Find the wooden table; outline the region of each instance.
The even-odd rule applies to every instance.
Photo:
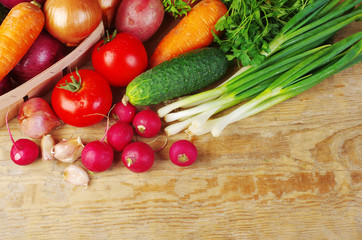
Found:
[[[169,144],[161,151],[156,154],[156,160],[151,170],[141,174],[131,173],[117,159],[109,171],[91,175],[91,182],[87,189],[72,185],[62,180],[62,172],[68,164],[56,161],[44,162],[39,160],[28,166],[17,166],[9,158],[11,143],[5,126],[0,129],[0,239],[148,239],[152,240],[163,239],[362,239],[362,104],[361,63],[332,77],[306,92],[271,109],[231,125],[217,138],[207,135],[192,138],[199,151],[198,161],[190,167],[182,168],[173,165],[168,158]],[[85,128],[76,128],[66,125],[51,132],[57,140],[81,136],[84,143],[99,139],[103,136],[106,120],[94,126]],[[9,124],[15,139],[23,138],[17,120],[13,119]],[[338,36],[347,35],[360,30],[360,24],[352,24]],[[182,133],[168,139],[170,143],[178,139],[188,138],[188,134]]]

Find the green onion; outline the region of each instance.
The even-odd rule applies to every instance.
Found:
[[[222,117],[213,127],[211,131],[214,136],[219,136],[224,128],[229,124],[240,120],[250,115],[248,111],[253,110],[259,112],[268,108],[274,105],[275,100],[273,100],[273,105],[267,102],[275,97],[278,99],[277,103],[295,96],[315,85],[326,78],[336,73],[352,60],[360,54],[362,50],[362,31],[345,39],[326,49],[324,49],[310,57],[287,72],[275,81],[265,90],[252,100],[241,106],[232,112]],[[360,41],[352,47],[347,53],[336,62],[321,69],[309,77],[289,86],[290,83],[310,72],[313,70],[322,66],[333,60],[341,51],[345,50],[358,40]],[[260,103],[262,107],[258,106]]]

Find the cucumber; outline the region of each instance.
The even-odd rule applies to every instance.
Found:
[[[164,62],[142,73],[130,82],[126,89],[126,98],[132,105],[139,106],[145,106],[157,104],[169,100],[192,93],[209,85],[222,77],[226,72],[228,66],[228,62],[223,52],[216,48],[207,47],[187,52],[172,59]]]

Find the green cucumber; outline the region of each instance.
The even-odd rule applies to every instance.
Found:
[[[126,98],[132,105],[139,106],[145,106],[157,104],[169,100],[192,93],[213,83],[225,74],[228,66],[228,62],[223,52],[216,48],[207,47],[195,50],[186,53],[172,59],[164,62],[146,71],[138,76],[130,82],[126,89]]]

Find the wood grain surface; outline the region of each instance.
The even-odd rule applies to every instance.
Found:
[[[181,133],[170,138],[165,148],[156,154],[156,160],[150,171],[140,174],[132,173],[124,167],[117,153],[115,162],[109,171],[91,175],[91,182],[87,189],[69,184],[62,179],[62,173],[67,164],[56,161],[44,162],[39,160],[28,166],[17,166],[9,158],[11,143],[5,127],[0,128],[0,240],[27,239],[143,239],[147,240],[168,239],[352,239],[362,239],[362,82],[361,63],[327,79],[309,90],[266,111],[231,125],[217,138],[207,135],[191,138],[199,150],[199,157],[194,165],[184,168],[173,165],[167,156],[171,142],[189,137],[186,133]],[[51,131],[56,140],[80,136],[84,143],[99,139],[103,136],[107,121],[103,121],[97,125],[85,128],[76,128],[66,125]],[[9,124],[15,139],[24,138],[17,121],[13,119]],[[340,33],[337,38],[361,30],[361,23],[354,23]],[[162,134],[152,144],[163,144]],[[115,96],[122,96],[117,90]],[[153,139],[141,139],[147,142]],[[50,93],[44,96],[49,99]]]

